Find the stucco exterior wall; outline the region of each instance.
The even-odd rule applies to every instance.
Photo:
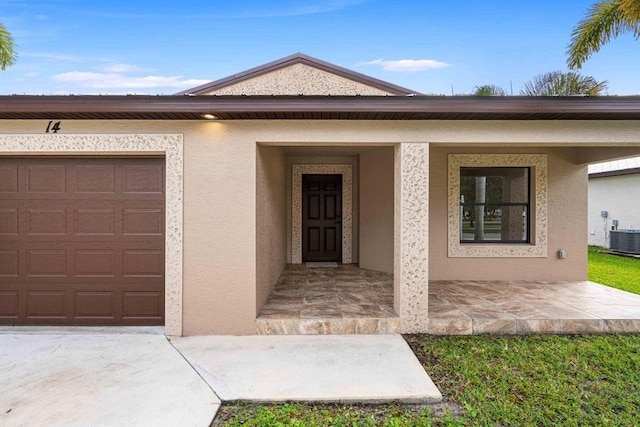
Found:
[[[382,271],[393,274],[394,240],[394,147],[371,147],[361,152],[359,160],[360,174],[360,224],[359,243],[360,253],[359,264],[360,268]]]
[[[443,168],[431,167],[430,212],[430,280],[556,280],[586,280],[586,235],[587,170],[585,165],[577,165],[573,163],[574,151],[564,149],[524,148],[511,147],[506,149],[486,148],[475,148],[431,147],[431,165],[447,165],[447,154],[454,153],[490,154],[494,153],[527,154],[548,154],[548,163],[547,192],[548,190],[547,224],[548,241],[546,257],[471,257],[453,258],[447,256],[447,222],[448,218],[447,201],[447,171]],[[567,250],[567,258],[562,261],[557,258],[556,253],[561,248]]]
[[[341,95],[351,96],[360,95],[376,95],[381,96],[394,94],[380,89],[303,64],[295,64],[206,93],[209,95],[332,95],[336,96]]]
[[[574,280],[586,278],[587,206],[587,187],[586,166],[574,166],[575,149],[545,148],[587,145],[640,145],[640,123],[631,121],[600,122],[560,121],[545,122],[443,121],[422,122],[406,121],[237,121],[217,122],[195,121],[84,121],[62,120],[60,134],[183,134],[184,156],[183,275],[183,331],[184,335],[205,334],[254,334],[257,298],[257,230],[256,145],[346,145],[361,146],[432,142],[431,164],[429,251],[430,279],[455,278],[495,279],[500,278]],[[549,153],[549,256],[544,259],[447,259],[446,220],[446,153],[451,152],[516,152]],[[2,120],[0,124],[1,134],[43,134],[49,120],[12,121]],[[555,258],[555,251],[562,247],[568,250],[568,258],[562,262]],[[493,146],[485,149],[475,148],[477,144]]]
[[[590,178],[588,185],[588,244],[609,248],[609,231],[611,230],[612,220],[618,220],[618,229],[640,229],[640,174],[614,176],[595,178]],[[601,217],[601,211],[608,211],[607,219]]]
[[[257,146],[256,195],[256,289],[256,316],[263,306],[286,264],[286,217],[286,159],[282,148]]]

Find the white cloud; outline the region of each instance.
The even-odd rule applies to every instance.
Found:
[[[102,70],[107,73],[118,73],[137,72],[150,71],[149,69],[135,65],[129,64],[119,64],[115,63],[102,67]]]
[[[104,73],[73,71],[59,74],[52,76],[52,79],[61,83],[69,83],[88,88],[99,89],[140,89],[163,88],[180,88],[201,85],[208,82],[208,80],[196,79],[185,79],[181,76],[156,76],[152,75],[139,77],[129,76],[119,73]]]
[[[451,66],[451,64],[445,62],[429,59],[410,59],[392,60],[376,59],[376,60],[365,62],[357,65],[377,65],[382,67],[382,69],[390,71],[407,72],[416,72],[434,69],[438,69]]]

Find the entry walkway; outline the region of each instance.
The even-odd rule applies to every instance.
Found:
[[[579,333],[640,333],[640,296],[592,282],[509,282],[487,281],[436,281],[429,284],[429,333],[442,335],[503,334],[560,333],[568,334]]]

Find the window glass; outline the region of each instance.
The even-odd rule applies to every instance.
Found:
[[[462,167],[460,171],[460,241],[468,243],[478,242],[489,243],[530,243],[530,167]]]

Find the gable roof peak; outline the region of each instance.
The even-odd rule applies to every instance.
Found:
[[[278,70],[298,64],[302,64],[355,82],[382,91],[386,92],[390,95],[415,95],[420,93],[415,91],[341,67],[300,52],[296,53],[221,79],[177,93],[176,95],[199,95],[208,94],[229,86],[235,85],[241,82],[259,77]]]

